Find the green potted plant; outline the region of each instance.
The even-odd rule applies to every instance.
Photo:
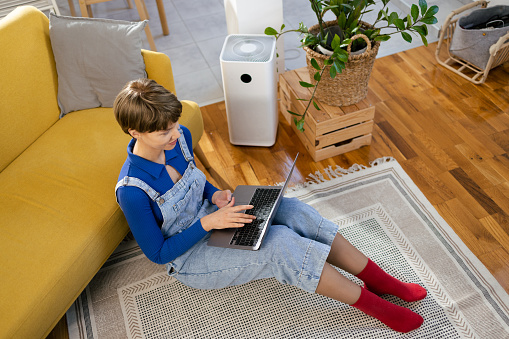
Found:
[[[375,0],[309,0],[311,8],[317,17],[317,24],[308,28],[301,22],[297,29],[285,30],[285,24],[278,31],[270,26],[265,29],[265,34],[277,37],[289,32],[297,32],[301,34],[301,46],[306,52],[306,56],[311,82],[300,81],[301,86],[313,89],[311,97],[303,114],[287,111],[294,116],[294,122],[299,130],[303,131],[305,117],[311,104],[319,111],[315,97],[327,104],[338,106],[350,105],[360,101],[366,97],[369,78],[381,42],[389,40],[393,34],[401,34],[404,40],[408,42],[412,41],[412,34],[419,36],[427,47],[428,25],[438,22],[435,15],[438,11],[438,6],[428,7],[426,0],[420,0],[411,6],[411,13],[404,17],[400,17],[396,12],[388,13],[387,6],[390,0],[382,0],[383,7],[379,12],[377,18],[373,24],[362,21],[363,15],[371,11],[369,7],[375,5]],[[336,19],[331,21],[324,21],[324,15],[330,11],[335,15]]]

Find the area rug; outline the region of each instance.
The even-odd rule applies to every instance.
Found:
[[[211,291],[191,289],[165,274],[164,267],[152,263],[146,259],[134,241],[122,244],[104,266],[67,313],[70,338],[483,338],[509,338],[509,298],[506,292],[440,216],[396,161],[391,158],[382,158],[367,166],[353,166],[348,169],[328,167],[324,172],[311,174],[308,182],[293,188],[286,196],[296,197],[316,208],[322,215],[338,224],[340,233],[391,274],[404,281],[416,283],[428,289],[428,296],[422,302],[406,303],[395,297],[384,296],[387,300],[409,308],[423,316],[424,322],[420,328],[407,334],[403,334],[393,331],[380,322],[347,305],[279,283],[273,279],[259,280],[240,286]],[[359,279],[342,272],[360,285]]]

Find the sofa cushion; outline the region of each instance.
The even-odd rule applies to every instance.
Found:
[[[34,7],[22,6],[16,9],[6,17],[0,20],[0,46],[1,51],[0,66],[1,79],[0,84],[0,117],[3,127],[0,137],[0,172],[52,125],[58,120],[59,110],[57,103],[57,74],[49,37],[48,18]]]
[[[132,22],[116,20],[59,16],[50,13],[50,36],[58,74],[58,102],[61,110],[60,117],[72,111],[100,107],[112,107],[116,96],[127,82],[136,79],[146,77],[144,60],[141,54],[142,42],[141,34],[147,22]]]

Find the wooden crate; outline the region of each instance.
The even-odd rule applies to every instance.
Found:
[[[305,111],[308,101],[297,100],[311,98],[312,89],[301,87],[299,81],[310,82],[308,70],[304,67],[281,74],[279,86],[280,106],[281,111],[311,155],[314,161],[320,161],[327,158],[354,150],[371,143],[375,108],[366,99],[354,105],[340,107],[327,105],[315,99],[320,109],[319,111],[311,105],[305,119],[304,132],[298,131],[293,121],[295,116],[288,113],[287,110],[301,114]]]

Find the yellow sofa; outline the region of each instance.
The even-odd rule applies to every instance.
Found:
[[[49,21],[45,15],[33,7],[25,6],[17,9],[0,21],[0,119],[1,123],[0,178],[0,338],[42,338],[48,334],[128,232],[128,226],[115,200],[114,189],[119,171],[126,157],[126,148],[129,138],[117,125],[111,108],[96,108],[70,113],[60,119],[57,101],[57,73],[49,36]],[[175,92],[170,61],[164,54],[142,50],[148,76]],[[191,130],[195,147],[203,132],[203,124],[199,108],[195,102],[183,101],[184,112],[180,122]]]

